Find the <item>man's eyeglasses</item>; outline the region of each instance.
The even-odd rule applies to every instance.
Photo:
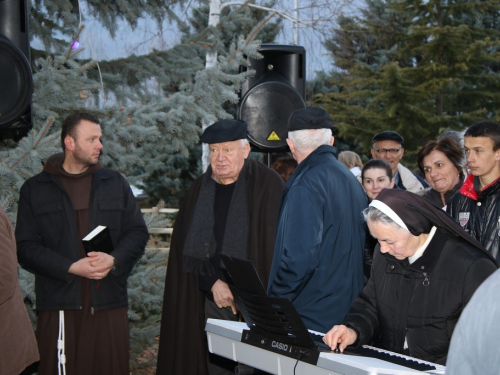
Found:
[[[402,148],[396,149],[387,149],[381,148],[383,149],[375,149],[375,152],[380,155],[389,153],[393,155],[396,155],[401,149]]]

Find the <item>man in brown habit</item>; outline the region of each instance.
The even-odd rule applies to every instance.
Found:
[[[127,278],[136,262],[143,254],[148,237],[147,227],[127,181],[117,172],[102,167],[98,160],[102,147],[101,138],[102,134],[98,118],[86,113],[75,113],[67,117],[62,125],[61,140],[64,153],[51,156],[46,162],[43,172],[27,180],[21,188],[16,231],[19,264],[35,275],[36,307],[38,313],[37,326],[37,336],[40,354],[39,375],[54,375],[65,366],[67,375],[129,375],[129,347],[127,305]],[[85,252],[81,240],[98,225],[108,226],[114,247],[106,252]]]
[[[221,267],[220,253],[235,257],[252,260],[263,282],[267,282],[272,261],[276,226],[281,194],[284,184],[280,176],[274,171],[249,157],[250,147],[247,140],[247,123],[239,120],[228,119],[219,121],[206,128],[200,140],[209,145],[210,165],[206,172],[195,181],[183,201],[174,226],[165,285],[165,292],[161,326],[157,373],[161,375],[194,374],[233,374],[236,363],[208,353],[204,327],[207,318],[238,320],[236,307],[228,284],[228,275]]]

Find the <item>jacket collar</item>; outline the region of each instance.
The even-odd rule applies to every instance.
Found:
[[[397,186],[403,190],[416,191],[422,190],[425,188],[422,184],[409,169],[405,167],[400,163],[397,164],[397,170],[396,174],[399,174],[399,178],[395,178],[397,182]]]
[[[443,203],[441,198],[441,194],[436,190],[430,187],[425,189],[425,193],[424,196],[429,199],[432,203],[438,207],[443,207]],[[462,186],[464,182],[464,178],[462,177],[458,183],[450,190],[446,192],[445,192],[444,196],[446,204],[447,204],[451,197],[458,191],[459,191]]]
[[[336,159],[339,150],[335,147],[327,145],[322,145],[308,155],[297,167],[294,171],[292,175],[289,179],[286,184],[286,188],[290,188],[293,184],[296,179],[308,169],[313,165],[314,165],[318,162],[320,162],[324,159],[319,155],[330,154]]]
[[[475,183],[479,179],[470,173],[460,189],[460,194],[473,200],[477,201],[480,196],[488,196],[495,193],[500,192],[500,178],[494,181],[482,189],[479,193],[475,188]]]
[[[447,239],[447,235],[437,229],[432,239],[424,252],[422,256],[409,266],[409,268],[415,271],[422,272],[431,272],[437,263],[438,259],[439,258],[444,247]]]
[[[410,270],[418,274],[431,273],[438,261],[447,239],[447,235],[438,229],[424,252],[420,258],[410,265],[408,259],[398,260],[390,254],[384,254],[388,263],[387,271],[391,273],[402,273],[401,269]],[[390,266],[396,263],[400,264],[400,270],[398,270]]]
[[[38,181],[42,182],[46,182],[50,181],[59,180],[59,178],[55,175],[46,171],[43,171],[43,172],[34,177],[36,177]],[[105,168],[101,168],[101,169],[97,171],[94,175],[94,180],[98,180],[107,179],[111,177],[111,174],[109,170]]]

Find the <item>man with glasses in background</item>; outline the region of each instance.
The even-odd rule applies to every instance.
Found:
[[[404,154],[404,149],[403,147],[404,141],[403,137],[396,132],[392,131],[384,131],[375,135],[372,140],[372,145],[371,154],[373,159],[381,159],[387,162],[391,167],[393,175],[395,179],[395,187],[415,193],[424,190],[428,185],[423,178],[413,173],[401,164],[400,161]]]

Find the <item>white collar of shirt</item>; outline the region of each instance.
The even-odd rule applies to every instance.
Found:
[[[411,265],[413,263],[421,257],[432,239],[435,233],[437,228],[433,226],[425,243],[418,249],[417,250],[414,255],[408,258]]]

